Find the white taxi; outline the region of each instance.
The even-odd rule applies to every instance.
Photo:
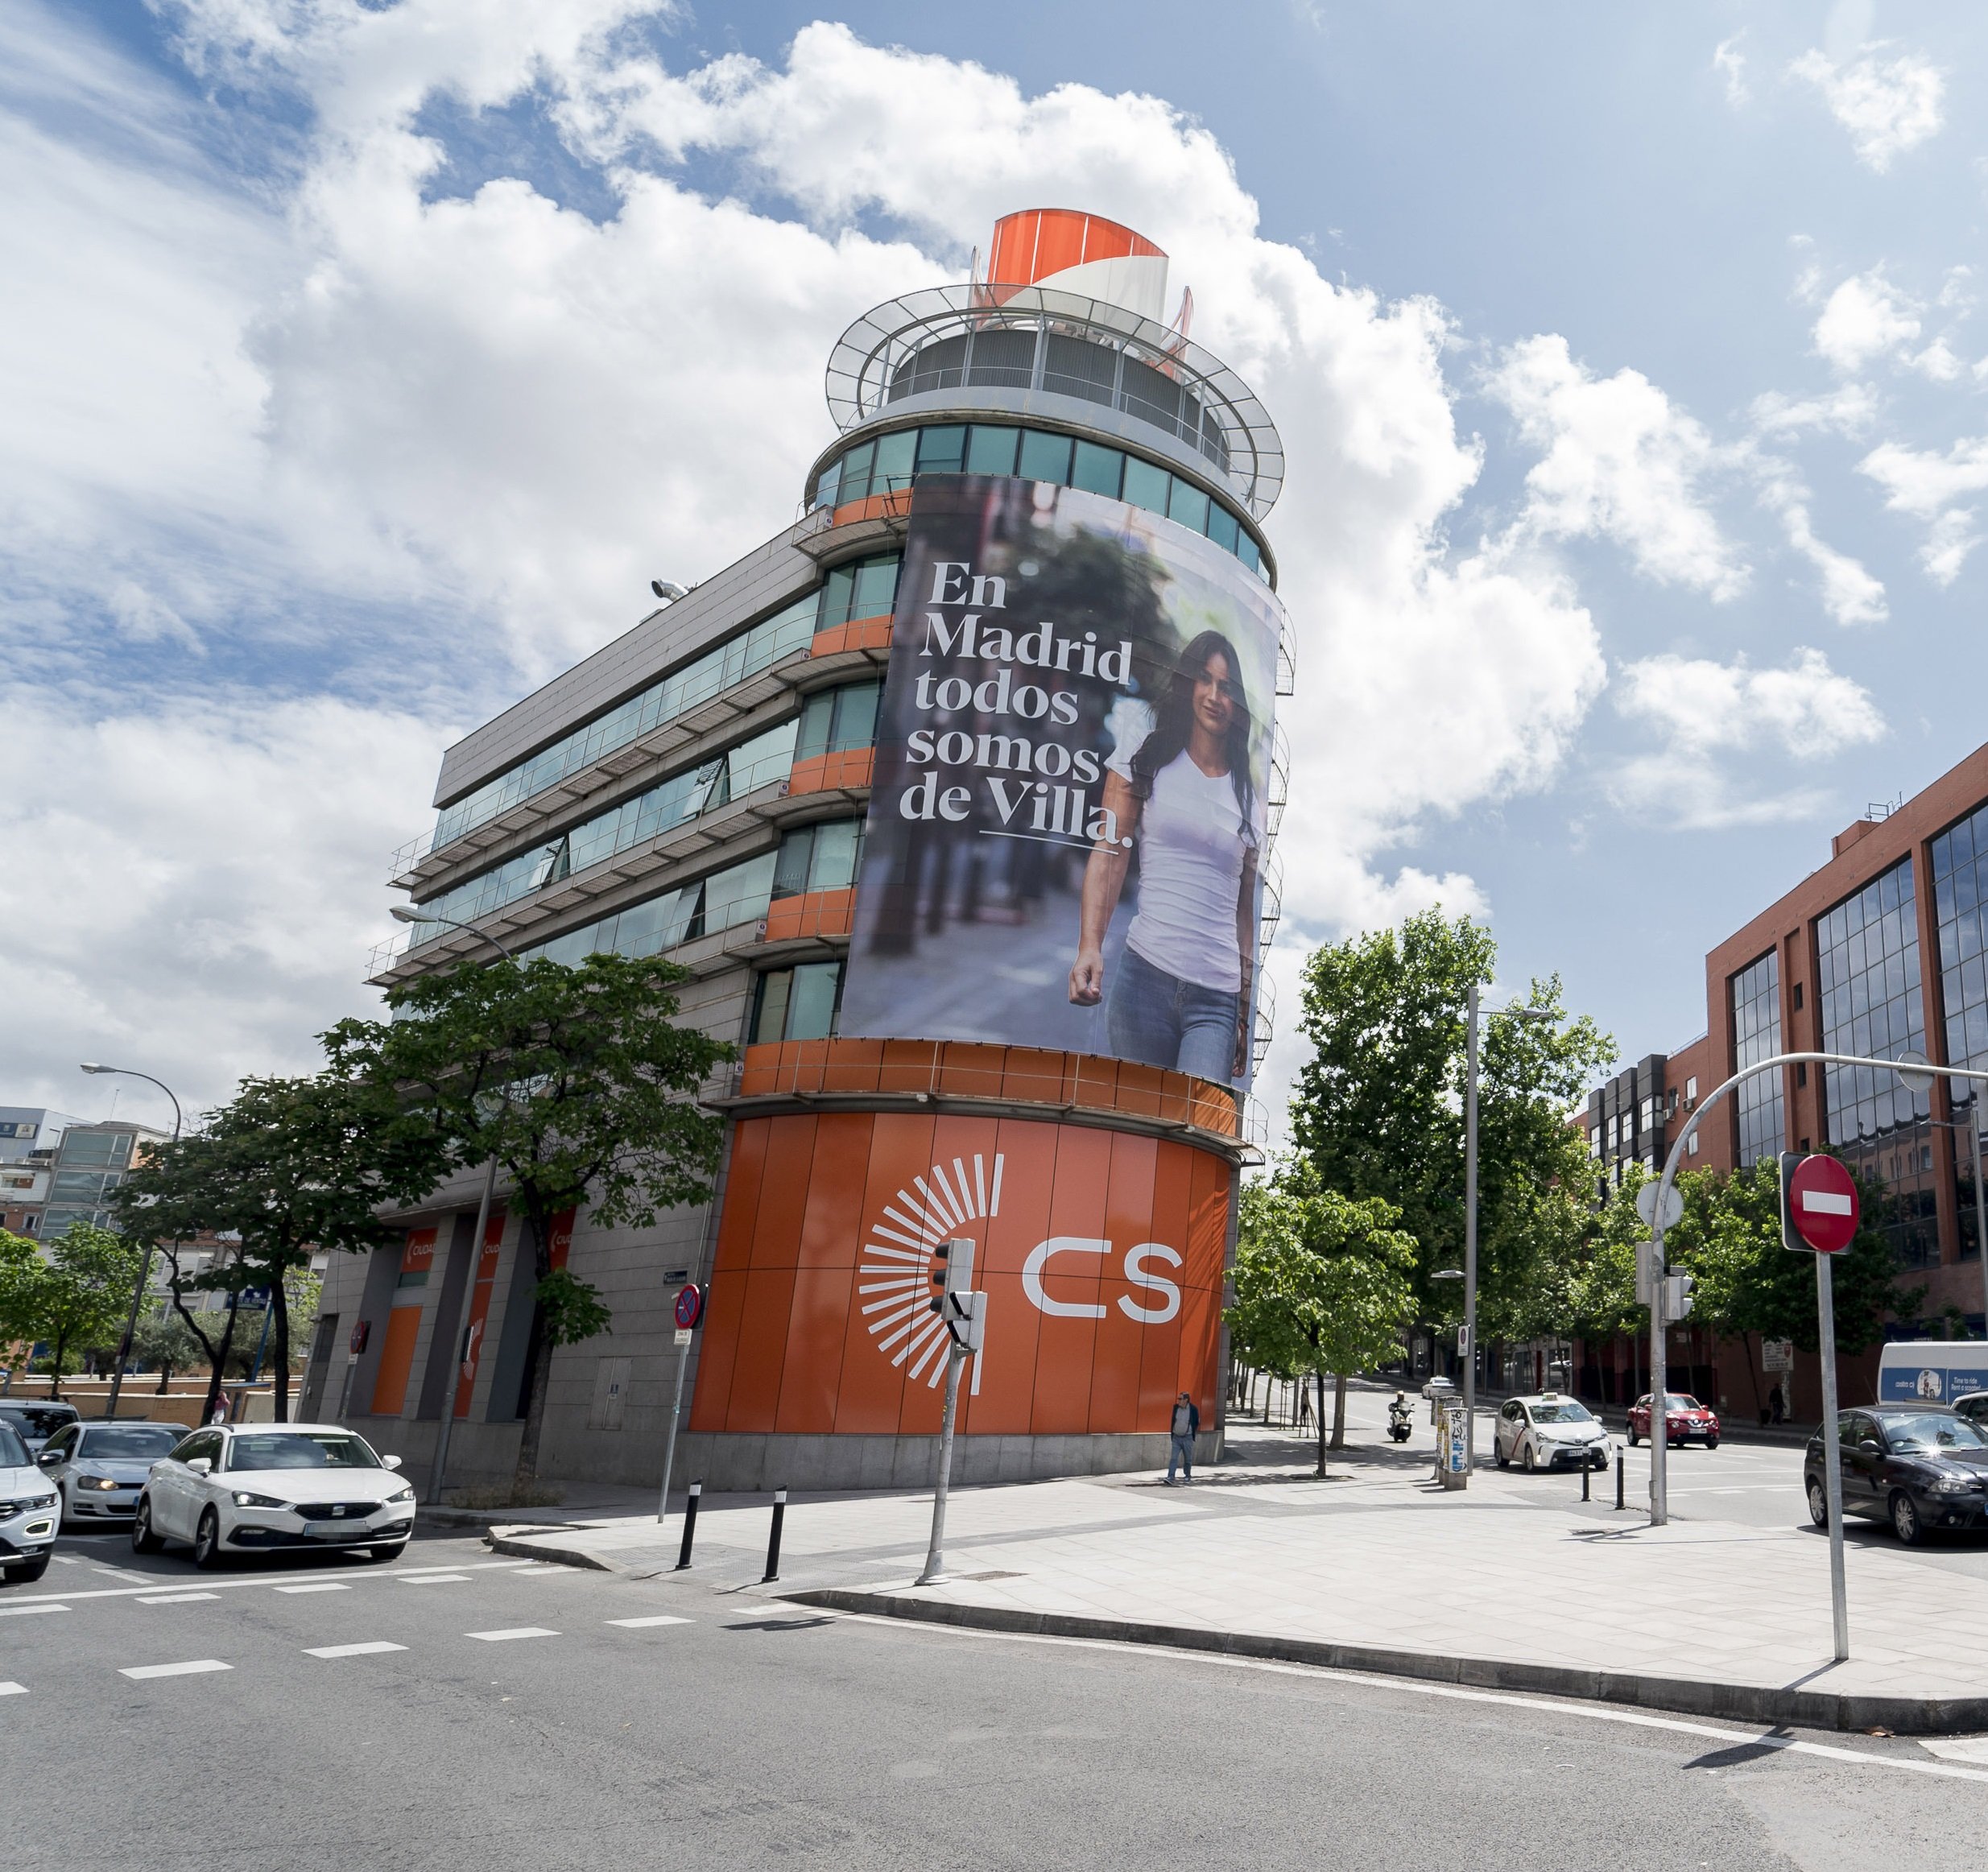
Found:
[[[378,1456],[363,1438],[337,1425],[283,1424],[212,1427],[196,1431],[152,1467],[137,1503],[130,1539],[135,1552],[155,1552],[169,1539],[192,1543],[196,1565],[213,1568],[230,1555],[277,1549],[357,1549],[378,1560],[399,1556],[413,1530],[415,1491],[399,1473],[399,1457]]]
[[[1496,1463],[1502,1469],[1515,1461],[1527,1472],[1567,1465],[1606,1469],[1612,1449],[1605,1427],[1577,1399],[1563,1394],[1548,1392],[1532,1396],[1508,1399],[1500,1407],[1494,1429],[1494,1444]]]

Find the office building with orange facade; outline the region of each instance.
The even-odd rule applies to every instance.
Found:
[[[1988,747],[1981,748],[1912,797],[1860,817],[1833,840],[1829,860],[1709,951],[1705,961],[1706,1031],[1671,1055],[1651,1055],[1591,1093],[1583,1121],[1600,1176],[1618,1180],[1624,1163],[1660,1168],[1686,1115],[1742,1067],[1782,1053],[1817,1051],[1887,1060],[1915,1054],[1937,1065],[1988,1068],[1988,954],[1983,939],[1984,891],[1988,890]],[[1929,1089],[1914,1089],[1882,1069],[1801,1063],[1746,1081],[1700,1121],[1681,1166],[1731,1171],[1784,1151],[1829,1151],[1883,1188],[1886,1200],[1874,1220],[1889,1241],[1905,1287],[1921,1292],[1914,1317],[1890,1323],[1891,1337],[1982,1336],[1988,1320],[1973,1180],[1974,1102],[1961,1083],[1936,1077]],[[1750,1343],[1716,1345],[1705,1330],[1677,1328],[1669,1353],[1672,1376],[1750,1419],[1778,1387],[1788,1417],[1812,1422],[1821,1407],[1814,1355]],[[1614,1403],[1647,1386],[1647,1349],[1621,1341],[1584,1349],[1582,1389]],[[1842,1362],[1845,1403],[1871,1401],[1878,1360],[1875,1348]]]
[[[935,1246],[969,1238],[990,1304],[986,1346],[963,1372],[955,1474],[969,1480],[1119,1469],[1163,1461],[1174,1402],[1188,1392],[1212,1444],[1221,1418],[1223,1282],[1233,1242],[1248,1059],[1267,1035],[1251,993],[1254,940],[1217,1016],[1239,1023],[1237,1077],[1220,1081],[1088,1041],[1003,1040],[976,1008],[1027,1004],[1081,1036],[1107,1031],[1028,945],[1077,946],[1056,893],[1089,875],[1075,783],[1052,790],[1070,756],[1036,740],[1035,832],[974,840],[911,825],[904,926],[871,941],[882,965],[929,967],[940,931],[967,964],[928,1012],[848,1031],[845,977],[865,959],[859,917],[871,794],[904,758],[887,732],[893,665],[951,585],[994,605],[1037,561],[1010,549],[1004,573],[921,569],[915,604],[898,589],[930,493],[993,554],[1019,525],[1094,557],[1101,538],[1161,582],[1221,595],[1272,629],[1260,670],[1232,629],[1203,684],[1259,754],[1273,745],[1270,695],[1289,692],[1265,519],[1283,475],[1277,432],[1245,384],[1188,337],[1189,300],[1168,317],[1165,254],[1130,229],[1072,210],[1009,215],[974,280],[913,293],[870,310],[836,345],[826,379],[835,435],[806,475],[801,516],[736,563],[665,601],[638,626],[448,750],[433,830],[400,854],[393,883],[434,917],[374,960],[380,986],[487,956],[486,933],[522,957],[660,953],[684,967],[683,1018],[740,1049],[705,1097],[727,1120],[716,1197],[641,1231],[564,1218],[553,1252],[613,1308],[612,1331],[553,1357],[540,1472],[649,1484],[659,1475],[680,1360],[687,1384],[675,1474],[720,1488],[923,1483],[933,1470],[945,1359],[928,1304]],[[436,1192],[396,1247],[332,1269],[303,1386],[304,1413],[345,1419],[419,1465],[450,1411],[452,1478],[508,1473],[529,1400],[535,1275],[519,1222],[499,1211],[473,1241],[477,1189],[470,1180]],[[1240,839],[1244,911],[1227,921],[1266,937],[1276,915],[1273,852],[1283,765],[1272,753],[1262,777],[1203,781]],[[688,1345],[679,1345],[672,1304],[694,1282],[707,1304]],[[1028,647],[990,689],[1028,714]],[[1060,667],[1112,668],[1093,641],[1073,638]],[[1165,686],[1147,684],[1145,723],[1165,722]],[[961,760],[989,746],[949,717]],[[1093,708],[1070,732],[1110,739]],[[1147,775],[1149,824],[1168,794]]]

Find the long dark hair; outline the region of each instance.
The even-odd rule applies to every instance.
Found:
[[[1186,750],[1193,724],[1193,689],[1211,658],[1218,654],[1225,659],[1237,692],[1223,747],[1246,842],[1254,843],[1250,763],[1252,721],[1242,678],[1243,665],[1231,643],[1223,634],[1212,630],[1200,633],[1186,647],[1157,706],[1154,728],[1130,759],[1131,790],[1142,800],[1151,799],[1155,775]]]

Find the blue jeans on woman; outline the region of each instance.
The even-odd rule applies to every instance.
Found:
[[[1126,945],[1121,951],[1109,1000],[1108,1025],[1114,1056],[1187,1073],[1226,1085],[1234,1082],[1241,996],[1187,981],[1153,965]]]

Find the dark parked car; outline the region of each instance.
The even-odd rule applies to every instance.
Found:
[[[1900,1541],[1916,1545],[1935,1529],[1980,1527],[1988,1523],[1988,1432],[1956,1410],[1935,1405],[1877,1405],[1840,1412],[1838,1422],[1844,1514],[1887,1520]],[[1804,1486],[1812,1519],[1818,1527],[1827,1526],[1824,1437],[1820,1429],[1808,1440],[1804,1461]]]

